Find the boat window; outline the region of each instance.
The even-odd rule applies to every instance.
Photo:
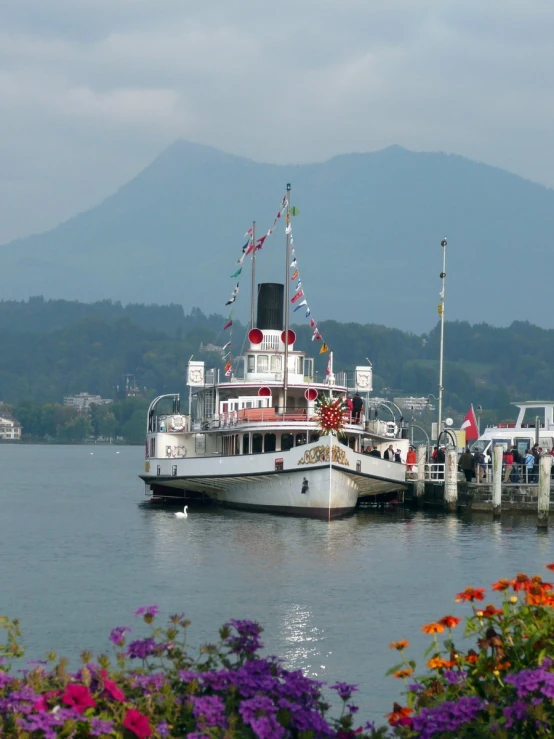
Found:
[[[249,454],[250,452],[250,439],[249,434],[244,434],[243,437],[243,454]]]
[[[315,442],[317,442],[319,439],[320,438],[318,433],[312,433],[310,436],[310,443]]]
[[[257,372],[261,373],[262,372],[268,372],[269,364],[269,359],[267,355],[260,355],[258,356],[257,367]]]
[[[552,437],[541,437],[539,440],[539,444],[540,446],[543,450],[544,451],[548,450],[549,452],[553,447],[553,441]]]
[[[302,433],[300,433],[296,435],[296,446],[298,446],[306,444],[306,434]]]
[[[312,379],[313,377],[313,359],[309,358],[305,358],[304,361],[304,376],[308,379]]]
[[[489,446],[490,442],[490,440],[486,439],[482,440],[478,440],[475,442],[471,448],[471,452],[473,453],[477,451],[484,453],[485,449]]]
[[[298,356],[300,357],[297,357],[297,370],[296,370],[298,374],[303,375],[304,369],[304,359],[302,356]]]
[[[247,358],[247,372],[254,372],[255,370],[255,356],[253,355],[248,355]]]
[[[281,437],[281,450],[284,451],[290,450],[293,447],[294,441],[293,435],[289,433],[283,433]]]
[[[266,433],[264,439],[264,452],[276,452],[276,435],[273,433]]]
[[[349,447],[354,450],[355,448],[356,441],[356,437],[352,436],[353,437],[349,437],[348,444]]]
[[[531,448],[533,443],[530,438],[523,438],[519,437],[515,439],[515,443],[518,453],[522,456],[524,456],[527,450]]]
[[[493,439],[492,444],[493,448],[497,446],[502,446],[504,452],[507,451],[510,445],[510,440],[508,439],[500,439],[496,438],[498,439]]]
[[[237,434],[235,437],[234,454],[237,455],[240,453],[240,436]]]
[[[271,371],[274,372],[280,372],[282,369],[282,357],[279,355],[272,355],[271,358]]]
[[[252,453],[255,454],[262,453],[263,449],[263,438],[262,434],[258,433],[254,433],[252,436]]]

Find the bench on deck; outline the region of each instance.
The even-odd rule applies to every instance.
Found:
[[[276,420],[276,413],[275,408],[271,407],[267,408],[256,408],[242,409],[237,412],[237,421],[253,422],[270,421]]]

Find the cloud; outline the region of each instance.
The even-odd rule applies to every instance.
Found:
[[[180,136],[260,160],[284,163],[313,161],[350,151],[368,151],[396,143],[418,150],[450,151],[506,168],[549,185],[554,185],[554,149],[551,144],[554,110],[550,72],[553,62],[554,8],[549,0],[530,0],[522,14],[520,0],[450,3],[440,0],[390,0],[384,4],[365,0],[285,0],[276,5],[254,0],[79,0],[4,0],[0,7],[0,241],[49,226],[94,203],[141,169],[159,150]]]

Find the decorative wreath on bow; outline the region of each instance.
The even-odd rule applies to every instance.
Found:
[[[348,410],[346,403],[342,398],[335,398],[323,395],[318,398],[316,402],[316,417],[320,431],[320,436],[331,435],[339,437],[344,436],[344,431],[345,417]]]

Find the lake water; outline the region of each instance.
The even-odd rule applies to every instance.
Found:
[[[402,686],[384,673],[396,661],[387,644],[406,637],[413,643],[409,653],[423,666],[422,652],[428,641],[421,633],[421,625],[450,613],[459,615],[470,608],[453,604],[454,594],[469,585],[485,587],[498,578],[522,571],[545,574],[544,564],[554,560],[552,533],[537,533],[535,518],[506,517],[499,523],[484,515],[470,519],[405,511],[362,512],[332,523],[210,508],[190,511],[188,519],[178,520],[171,511],[147,507],[138,474],[143,466],[143,447],[0,445],[0,613],[21,619],[29,660],[51,649],[75,659],[85,646],[96,652],[107,649],[111,627],[133,623],[132,611],[142,605],[158,604],[164,615],[184,610],[192,621],[190,640],[195,644],[217,639],[217,627],[230,618],[250,618],[263,624],[267,652],[283,656],[289,665],[325,680],[359,683],[360,718],[382,720]]]

